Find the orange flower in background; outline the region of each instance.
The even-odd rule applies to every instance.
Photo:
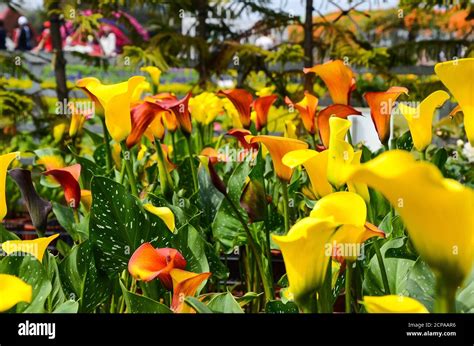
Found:
[[[283,164],[282,159],[285,154],[294,150],[306,149],[308,148],[308,144],[302,141],[295,139],[281,137],[275,136],[261,135],[259,136],[255,136],[250,139],[250,143],[263,143],[268,150],[271,156],[273,163],[275,172],[278,177],[283,181],[287,183],[291,180],[293,169]]]
[[[241,129],[232,129],[227,132],[227,134],[236,138],[242,146],[244,148],[248,150],[258,150],[258,144],[256,143],[250,143],[250,139],[252,136],[251,132],[249,130]]]
[[[221,90],[216,94],[219,96],[224,96],[228,98],[232,103],[238,112],[239,114],[240,120],[244,128],[247,129],[250,127],[251,121],[251,105],[253,101],[252,95],[247,91],[243,89],[233,89],[231,90]]]
[[[132,131],[128,136],[126,140],[126,144],[129,149],[138,143],[145,132],[154,121],[157,116],[162,112],[163,112],[163,108],[159,105],[155,103],[145,100],[146,101],[132,108],[131,113],[132,127]],[[156,131],[158,135],[164,136],[164,127],[162,132]],[[158,128],[159,124],[154,123],[154,128]]]
[[[79,180],[81,169],[81,164],[74,164],[74,165],[62,168],[58,168],[49,170],[43,173],[43,174],[47,176],[51,176],[60,184],[63,189],[65,198],[68,205],[74,209],[78,208],[81,200],[81,189],[79,184]]]
[[[305,128],[311,135],[315,134],[317,130],[316,117],[318,102],[318,98],[313,95],[307,91],[304,92],[304,98],[300,102],[296,103],[292,101],[287,97],[285,97],[285,103],[288,105],[292,105],[299,111],[303,124]]]
[[[408,89],[404,87],[392,86],[387,91],[375,92],[368,92],[363,95],[370,107],[371,117],[376,129],[380,140],[383,144],[387,144],[390,134],[390,122],[391,112],[395,102],[402,93],[408,94]]]
[[[178,250],[170,248],[155,249],[150,243],[145,243],[135,250],[128,263],[128,270],[133,277],[138,280],[142,280],[148,282],[158,277],[163,284],[167,289],[171,289],[173,285],[170,273],[172,269],[178,268],[182,269],[186,267],[186,261]]]
[[[192,95],[191,93],[187,93],[185,97],[179,100],[170,98],[164,99],[156,99],[156,103],[161,106],[164,110],[168,110],[173,113],[177,122],[183,133],[187,137],[191,136],[192,130],[192,123],[188,105],[190,99]],[[164,119],[166,124],[170,123],[171,127],[174,127],[172,123],[173,119],[165,115]]]
[[[194,311],[190,308],[188,308],[184,301],[186,297],[195,295],[199,287],[206,280],[212,275],[208,272],[198,274],[179,269],[174,269],[170,271],[171,279],[172,277],[173,291],[173,297],[171,307],[172,310],[177,313],[188,313]]]
[[[268,113],[272,105],[275,101],[277,99],[277,95],[269,95],[267,96],[263,96],[256,99],[252,104],[257,116],[256,119],[256,128],[258,132],[267,125]]]
[[[317,118],[320,137],[323,144],[325,148],[329,147],[330,132],[329,121],[330,117],[333,116],[340,118],[346,118],[351,115],[359,115],[363,114],[350,106],[339,104],[330,105],[319,112]]]
[[[170,150],[169,146],[165,144],[161,144],[161,147],[164,155],[166,168],[168,172],[171,172],[178,166],[175,164],[171,161],[169,156]]]
[[[353,72],[342,60],[334,60],[322,64],[316,65],[311,68],[304,68],[302,72],[307,73],[313,72],[319,76],[325,83],[329,91],[333,103],[338,104],[348,105],[350,100],[350,95],[353,90],[355,90],[355,81]]]

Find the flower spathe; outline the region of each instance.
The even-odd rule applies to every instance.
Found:
[[[193,97],[189,101],[189,107],[192,117],[199,123],[204,125],[208,125],[212,123],[218,115],[222,113],[223,109],[223,104],[222,100],[213,93],[209,92],[205,92]]]
[[[162,71],[158,68],[154,66],[147,66],[139,68],[142,71],[148,73],[155,87],[158,87],[160,83],[160,78]]]
[[[308,144],[299,140],[288,138],[274,136],[264,135],[257,136],[250,137],[250,143],[261,143],[265,145],[269,152],[271,156],[274,167],[275,172],[278,177],[283,181],[287,183],[290,181],[292,174],[293,170],[289,167],[282,163],[282,159],[285,154],[291,151],[301,149],[307,149]]]
[[[86,78],[78,81],[78,85],[87,90],[89,95],[93,95],[95,99],[99,102],[104,110],[105,120],[107,128],[111,136],[116,142],[120,142],[128,136],[132,129],[130,113],[130,107],[134,90],[139,84],[146,79],[142,76],[133,76],[126,82],[108,85],[104,85],[98,80],[94,78]]]
[[[202,273],[196,273],[190,272],[180,269],[174,269],[170,271],[171,279],[172,277],[173,289],[173,296],[172,300],[171,309],[176,313],[191,312],[191,309],[187,309],[185,304],[184,299],[189,296],[194,296],[201,285],[206,280],[212,275],[208,272]]]
[[[429,313],[425,306],[416,300],[412,298],[404,296],[398,295],[388,295],[384,296],[364,296],[363,303],[368,313]]]
[[[404,87],[392,86],[387,91],[375,92],[365,92],[364,97],[370,108],[371,117],[378,134],[378,136],[382,144],[387,144],[390,136],[390,121],[392,109],[398,97],[403,93],[408,94],[408,89]]]
[[[164,99],[157,99],[154,101],[164,109],[169,111],[173,113],[182,132],[186,137],[190,136],[192,132],[192,123],[189,111],[189,101],[192,95],[191,93],[187,93],[181,100],[168,98]],[[171,127],[175,127],[174,126],[172,118],[167,118],[165,114],[165,124],[171,123],[170,124]]]
[[[6,176],[8,167],[14,159],[18,157],[20,153],[18,152],[14,152],[6,154],[0,156],[0,221],[3,220],[7,213],[6,194]]]
[[[402,103],[398,106],[400,111],[407,121],[415,148],[419,151],[423,151],[432,141],[432,123],[435,110],[443,105],[449,98],[449,94],[441,90],[439,90],[432,93],[427,97],[416,107],[411,107]]]
[[[256,125],[257,131],[263,130],[262,128],[266,127],[268,119],[268,114],[271,107],[277,98],[277,95],[269,95],[265,96],[262,96],[256,99],[253,103],[253,107],[256,113]]]
[[[333,103],[337,104],[348,105],[350,100],[350,94],[355,88],[355,81],[353,72],[347,64],[340,60],[332,60],[334,61],[329,61],[323,64],[316,65],[310,68],[303,68],[304,73],[308,73],[313,72],[323,80],[329,91]]]
[[[303,99],[297,103],[293,103],[287,96],[285,99],[285,103],[293,106],[297,109],[301,117],[303,125],[308,132],[313,135],[317,132],[317,128],[316,117],[318,102],[318,98],[305,90],[304,95],[305,95]]]
[[[348,180],[363,183],[381,192],[397,210],[405,224],[414,246],[422,258],[436,273],[440,275],[452,285],[459,285],[471,271],[474,257],[474,239],[473,235],[474,223],[473,213],[474,209],[474,191],[456,181],[444,178],[439,170],[432,163],[416,161],[409,152],[398,150],[394,150],[384,153],[374,159],[351,170],[348,175]]]
[[[59,236],[59,234],[54,234],[48,237],[43,237],[32,240],[11,240],[7,241],[2,244],[2,248],[5,253],[10,254],[17,252],[23,253],[27,253],[33,256],[38,259],[38,261],[42,262],[43,256],[49,245],[49,244]]]
[[[327,179],[337,190],[346,182],[344,174],[348,167],[352,164],[354,156],[354,151],[351,145],[344,140],[351,126],[351,122],[348,120],[336,117],[332,117],[329,119],[330,129],[330,139],[328,153],[328,160]]]
[[[21,279],[15,276],[7,274],[0,274],[0,312],[6,311],[10,309],[20,302],[30,303],[32,300],[32,287]]]
[[[175,268],[184,269],[186,266],[186,261],[178,250],[170,248],[159,248],[155,249],[150,243],[145,243],[135,250],[128,263],[128,271],[135,279],[147,282],[152,280],[158,277],[165,287],[168,289],[172,289],[172,282],[170,274],[170,271]]]
[[[247,91],[243,89],[234,89],[230,90],[222,90],[218,91],[217,96],[224,96],[228,98],[234,106],[238,112],[241,124],[246,129],[250,128],[251,119],[251,105],[253,101],[252,95]]]
[[[472,146],[474,146],[474,80],[474,58],[467,58],[463,59],[459,59],[436,64],[434,69],[436,74],[453,95],[459,104],[464,114],[464,126],[469,141]]]
[[[318,113],[317,120],[320,138],[325,148],[329,148],[330,136],[330,131],[329,120],[331,117],[335,117],[347,119],[348,116],[355,115],[361,115],[362,113],[351,107],[347,105],[335,104],[336,105],[331,105],[323,109]]]
[[[161,119],[161,113],[165,110],[157,104],[153,102],[153,99],[149,98],[151,102],[146,100],[132,108],[131,113],[132,129],[126,140],[126,144],[129,149],[138,143],[145,132],[151,125],[153,123],[153,128],[152,133],[160,138],[164,135],[164,126],[159,127]],[[156,124],[154,122],[159,115],[160,118]]]
[[[75,164],[68,167],[52,169],[42,173],[47,176],[51,176],[60,184],[63,189],[65,198],[69,206],[75,209],[79,207],[79,203],[81,200],[81,189],[79,183],[79,178],[81,170],[81,164]]]
[[[173,232],[175,231],[175,217],[173,213],[170,208],[166,207],[157,207],[150,203],[147,203],[143,205],[144,209],[157,216],[162,220],[170,231]]]

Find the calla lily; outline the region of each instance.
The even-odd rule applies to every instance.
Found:
[[[247,91],[243,89],[233,89],[231,90],[220,90],[216,95],[227,97],[232,103],[238,112],[242,126],[246,129],[250,128],[251,118],[251,105],[253,101],[252,95]]]
[[[257,143],[263,143],[268,150],[272,158],[273,163],[276,175],[283,181],[287,183],[290,181],[293,171],[291,168],[283,164],[282,159],[285,154],[291,151],[296,150],[303,149],[307,149],[308,144],[299,140],[281,137],[264,135],[254,136],[250,139],[250,144]]]
[[[41,263],[44,255],[44,254],[51,242],[57,238],[60,234],[54,234],[48,237],[43,237],[32,240],[11,240],[7,241],[2,244],[2,248],[5,253],[10,254],[17,252],[23,253],[27,253],[33,256],[38,259]]]
[[[40,232],[44,232],[46,230],[48,214],[52,211],[52,206],[50,202],[43,199],[39,196],[33,184],[31,177],[31,173],[29,170],[21,169],[13,169],[8,173],[19,187],[24,201],[30,215],[33,224]]]
[[[173,286],[173,296],[171,308],[175,313],[191,312],[186,307],[184,300],[186,297],[195,295],[199,287],[206,280],[212,275],[208,272],[198,274],[179,269],[174,269],[169,272],[172,278]]]
[[[130,104],[131,104],[133,92],[138,85],[145,80],[143,76],[133,76],[126,82],[109,85],[104,85],[94,78],[88,78],[78,81],[78,85],[80,85],[87,90],[89,95],[94,95],[93,99],[99,101],[104,110],[106,126],[111,136],[116,142],[120,142],[130,134],[131,130]]]
[[[191,93],[187,93],[185,97],[180,100],[166,99],[161,100],[157,99],[155,102],[163,108],[172,112],[175,116],[183,133],[187,137],[191,136],[192,130],[192,123],[189,111],[188,103],[192,95]],[[165,117],[165,121],[169,121]]]
[[[351,115],[359,115],[363,114],[350,106],[337,104],[335,105],[331,105],[323,109],[318,113],[317,118],[319,133],[322,143],[326,149],[329,147],[330,137],[330,130],[329,121],[330,117],[346,118]]]
[[[471,146],[474,146],[474,97],[473,99],[474,82],[472,77],[474,74],[474,58],[466,58],[435,64],[435,72],[442,82],[450,91],[458,102],[464,114],[464,127]]]
[[[204,170],[209,174],[212,183],[216,189],[224,195],[227,195],[227,187],[219,176],[214,167],[210,158],[211,157],[201,155],[197,157],[200,159],[200,164],[198,169],[199,171]]]
[[[172,280],[170,275],[170,271],[175,268],[183,269],[186,265],[186,261],[178,250],[170,248],[155,249],[150,243],[144,243],[134,252],[129,261],[128,265],[128,269],[131,275],[138,280],[142,280],[146,282],[150,281],[158,277],[165,287],[168,289],[172,289]]]
[[[158,115],[163,112],[163,108],[157,104],[153,102],[145,101],[131,109],[132,131],[128,136],[126,142],[128,148],[130,148],[137,144],[141,139],[142,136],[150,125],[152,124],[156,117]],[[161,134],[162,136],[164,133],[164,128]],[[157,124],[154,124],[156,130]],[[159,135],[161,133],[156,133]]]
[[[7,274],[0,274],[0,312],[6,311],[10,309],[20,302],[30,303],[32,300],[32,287],[21,279],[15,276]]]
[[[303,125],[308,132],[312,135],[316,134],[317,130],[316,116],[318,103],[318,98],[310,93],[306,91],[304,93],[304,97],[301,101],[297,103],[293,103],[288,97],[285,97],[285,102],[287,105],[291,105],[295,107],[298,111],[302,119]]]
[[[313,192],[318,199],[333,192],[333,188],[327,179],[328,151],[319,152],[309,149],[305,149],[301,150],[297,150],[286,153],[282,160],[283,164],[293,169],[302,164],[307,173],[310,180]]]
[[[82,189],[81,192],[81,204],[82,202],[84,206],[87,211],[88,211],[91,209],[92,203],[92,192],[89,190]]]
[[[363,95],[370,107],[371,117],[376,129],[380,140],[384,146],[388,142],[390,135],[390,122],[391,112],[395,102],[402,93],[408,94],[408,89],[403,87],[394,86],[383,92],[368,92]]]
[[[332,236],[336,228],[336,225],[331,218],[324,220],[308,217],[301,220],[294,225],[285,236],[273,236],[274,241],[278,244],[282,252],[283,257],[289,282],[289,291],[293,296],[294,300],[303,308],[308,304],[308,299],[315,295],[323,283],[329,262],[329,258],[326,253],[326,244],[329,244]]]
[[[432,163],[416,161],[409,152],[398,150],[394,150],[384,153],[372,160],[353,169],[347,176],[350,181],[365,183],[383,194],[395,208],[406,225],[410,238],[421,257],[431,268],[445,280],[453,285],[459,285],[470,272],[472,267],[474,256],[473,236],[474,222],[473,214],[474,206],[474,191],[453,180],[444,178],[439,170]]]
[[[82,111],[76,108],[72,105],[70,106],[71,112],[71,121],[69,127],[69,136],[73,138],[74,137],[81,131],[86,120],[93,116],[92,109],[92,108],[87,112]]]
[[[208,92],[204,92],[192,98],[189,101],[189,106],[192,117],[199,123],[204,125],[208,125],[213,122],[218,115],[223,112],[223,104],[222,100],[213,93]]]
[[[161,142],[164,138],[165,132],[165,128],[163,122],[164,114],[167,113],[171,113],[168,111],[164,111],[157,113],[145,132],[145,134],[153,143],[155,138],[159,139]]]
[[[349,181],[347,183],[348,190],[351,192],[357,193],[359,195],[368,203],[370,202],[370,195],[367,184],[361,183],[356,183]],[[362,150],[354,152],[354,153],[352,161],[351,166],[358,166],[361,164],[360,162],[362,155]]]
[[[230,118],[232,122],[232,123],[231,127],[236,128],[243,128],[243,125],[240,119],[240,115],[238,111],[231,101],[227,98],[223,99],[222,99],[224,111]]]
[[[253,103],[253,107],[256,113],[256,127],[257,131],[261,131],[267,124],[268,117],[268,113],[272,105],[278,97],[275,95],[269,95],[267,96],[262,96],[256,99]]]
[[[351,145],[345,141],[346,135],[352,123],[348,120],[336,117],[332,117],[329,119],[330,127],[330,139],[328,153],[328,164],[327,177],[329,182],[337,189],[338,189],[345,184],[344,173],[352,163],[354,158],[354,151]]]
[[[159,86],[160,82],[160,78],[162,71],[158,68],[154,66],[145,66],[147,67],[142,67],[140,70],[149,74],[151,78],[152,82],[156,88]]]
[[[256,143],[250,143],[250,138],[254,137],[253,136],[249,130],[241,129],[232,129],[227,132],[227,134],[236,138],[242,146],[244,148],[248,150],[258,150],[258,144]]]
[[[404,296],[398,295],[388,295],[384,296],[364,296],[363,302],[368,313],[429,313],[425,306],[416,300],[412,298]]]
[[[131,97],[131,105],[133,106],[138,103],[140,103],[140,101],[144,92],[148,92],[152,91],[152,89],[150,85],[151,84],[146,81],[142,81],[134,90],[134,91]]]
[[[42,173],[47,176],[51,176],[62,186],[64,193],[65,198],[69,206],[75,209],[79,207],[79,203],[81,199],[81,191],[79,183],[79,179],[81,170],[81,164],[75,164],[68,167],[62,168],[52,169]]]
[[[298,139],[298,137],[296,133],[296,126],[292,120],[286,120],[285,122],[285,126],[284,137],[289,138]]]
[[[151,203],[147,203],[143,205],[144,209],[157,216],[162,220],[170,231],[173,232],[175,231],[175,217],[173,213],[170,208],[166,207],[156,207],[151,204]]]
[[[14,159],[18,157],[20,153],[18,152],[11,152],[13,153],[5,154],[0,156],[0,220],[3,220],[7,213],[6,194],[6,176],[8,167]]]
[[[432,123],[435,110],[443,105],[449,98],[449,94],[441,90],[439,90],[434,92],[427,97],[415,108],[402,103],[398,106],[400,111],[407,121],[415,148],[421,152],[431,143],[432,137]]]
[[[177,119],[173,112],[171,112],[167,111],[169,112],[164,112],[162,116],[162,120],[168,131],[172,133],[176,132],[179,126],[178,120]]]
[[[331,96],[332,101],[336,104],[348,105],[350,100],[350,94],[355,88],[355,81],[353,72],[342,60],[334,60],[322,64],[316,65],[311,68],[307,68],[303,69],[304,73],[308,73],[313,72],[319,76],[323,80],[327,87]]]

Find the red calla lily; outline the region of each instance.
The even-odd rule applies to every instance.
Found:
[[[188,105],[190,99],[192,95],[191,93],[187,93],[185,97],[179,100],[170,98],[160,99],[156,99],[156,103],[162,107],[163,109],[172,111],[176,118],[183,133],[187,137],[191,136],[192,130],[192,123]],[[169,122],[167,118],[165,118],[165,122]]]
[[[239,114],[240,120],[244,128],[246,129],[250,128],[251,120],[251,107],[253,100],[252,95],[247,91],[243,89],[233,89],[231,90],[220,90],[216,95],[227,97],[232,103],[238,112]]]
[[[130,134],[126,140],[127,147],[130,148],[137,144],[149,126],[153,121],[164,109],[158,104],[148,101],[144,101],[144,102],[132,108],[131,113],[132,126],[132,130]]]
[[[267,125],[268,115],[270,108],[277,98],[277,95],[270,95],[266,96],[260,97],[254,101],[252,105],[255,110],[256,114],[256,126],[258,132]]]
[[[78,208],[81,200],[81,191],[79,183],[79,178],[81,170],[81,164],[76,164],[71,166],[63,168],[58,168],[49,170],[43,173],[44,175],[51,176],[62,186],[64,192],[65,198],[69,206],[73,208]]]

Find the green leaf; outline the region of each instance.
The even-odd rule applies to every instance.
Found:
[[[133,313],[173,313],[167,306],[158,302],[147,297],[136,294],[131,292],[126,289],[120,280],[120,286],[124,297],[128,312]]]
[[[54,313],[67,313],[72,314],[77,313],[79,308],[79,304],[77,301],[71,300],[67,300],[56,308],[53,312]]]
[[[396,139],[396,148],[408,151],[411,151],[413,147],[413,142],[412,137],[410,131],[408,131],[406,132]]]
[[[396,238],[388,241],[381,247],[381,252],[385,267],[390,290],[390,294],[402,294],[406,287],[408,272],[415,263],[412,259],[396,258],[387,258],[386,255],[387,250],[394,248],[400,248],[404,242],[404,238]],[[370,259],[363,284],[363,290],[365,295],[373,295],[377,296],[385,294],[379,264],[375,255]]]
[[[210,300],[207,304],[207,307],[213,311],[219,313],[244,313],[240,305],[229,291],[225,293],[214,294]]]
[[[282,303],[284,302],[278,300],[268,301],[265,308],[265,312],[268,313],[299,313],[299,310],[297,306],[294,302],[289,301],[286,303]]]
[[[5,229],[4,225],[2,224],[0,224],[0,243],[7,242],[5,241],[12,240],[20,240],[20,239],[16,234]]]
[[[243,307],[245,306],[256,299],[264,293],[258,293],[258,294],[254,292],[246,292],[243,296],[239,297],[234,297],[241,307]]]
[[[8,274],[17,276],[28,284],[32,286],[33,292],[33,298],[31,303],[19,303],[11,310],[17,313],[41,313],[45,312],[45,303],[52,289],[52,285],[42,264],[34,257],[29,255],[25,256],[15,256],[15,254],[11,254],[0,261],[0,273]]]
[[[68,233],[75,242],[78,242],[80,238],[87,238],[87,234],[84,234],[84,232],[80,232],[80,228],[78,228],[75,222],[72,208],[53,201],[53,212],[56,218],[59,223]]]
[[[75,161],[81,165],[81,172],[80,179],[81,177],[82,188],[89,190],[90,188],[91,181],[94,176],[105,175],[105,170],[94,162],[86,158],[74,154]]]
[[[457,309],[457,312],[462,313],[474,313],[474,269],[470,275],[465,284],[458,294],[457,299],[456,305]]]
[[[185,299],[185,303],[189,305],[191,307],[198,313],[215,313],[210,309],[203,303],[196,298],[192,297],[186,297]]]
[[[46,260],[48,278],[52,284],[52,289],[51,293],[48,298],[48,311],[52,311],[56,309],[60,305],[64,303],[67,299],[65,294],[63,290],[63,286],[60,279],[60,275],[58,267],[57,258],[48,252],[45,256],[47,255],[47,262]]]
[[[434,275],[426,263],[419,258],[418,258],[413,266],[410,270],[408,274],[407,282],[406,287],[407,295],[415,299],[421,303],[431,312],[433,312],[435,291],[435,279]]]
[[[431,158],[431,162],[434,164],[443,172],[445,171],[444,166],[448,158],[448,156],[447,152],[444,148],[440,148],[438,149],[437,149],[433,156]]]

